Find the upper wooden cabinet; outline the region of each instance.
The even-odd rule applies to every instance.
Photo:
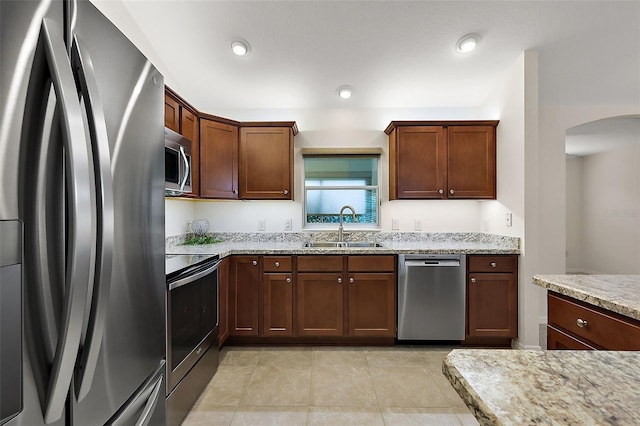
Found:
[[[282,199],[291,200],[293,196],[293,147],[294,127],[241,127],[239,142],[239,193],[241,199]]]
[[[165,86],[165,127],[179,133],[191,141],[192,169],[192,195],[196,196],[200,195],[200,136],[198,118],[199,115],[197,110],[169,88]]]
[[[385,131],[389,136],[389,159],[390,199],[496,199],[496,127],[499,121],[463,122],[393,121]]]
[[[204,198],[221,198],[238,199],[238,130],[236,126],[202,118],[200,122],[201,145],[200,154],[201,176],[201,184],[200,195]]]

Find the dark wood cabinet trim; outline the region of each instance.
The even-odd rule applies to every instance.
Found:
[[[182,104],[182,106],[186,108],[187,109],[198,117],[201,113],[193,106],[176,92],[168,86],[165,85],[165,94],[168,95],[178,102]]]
[[[445,121],[391,121],[385,130],[385,132],[388,136],[395,128],[402,126],[471,126],[490,126],[497,127],[499,120],[473,120],[475,121],[465,120],[458,121],[452,120]]]

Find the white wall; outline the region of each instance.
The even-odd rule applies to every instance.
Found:
[[[581,263],[583,242],[582,241],[582,211],[583,207],[582,202],[582,168],[583,164],[582,157],[567,157],[566,164],[566,268],[567,273],[578,273],[583,272]]]
[[[565,256],[566,244],[566,179],[565,134],[567,130],[578,125],[605,118],[630,115],[636,115],[640,113],[640,103],[631,105],[599,105],[595,106],[583,105],[546,105],[540,107],[539,168],[539,187],[537,203],[540,207],[539,212],[539,223],[535,225],[539,240],[537,274],[564,274],[566,270],[566,260]],[[546,321],[546,300],[542,294],[539,313],[541,321]]]
[[[195,211],[195,203],[189,200],[176,198],[165,198],[165,237],[167,237],[184,234],[190,231],[188,224],[196,218]]]
[[[497,138],[497,201],[482,203],[481,214],[482,227],[488,227],[488,232],[521,237],[521,253],[519,265],[519,325],[517,347],[535,349],[539,348],[539,338],[538,315],[541,290],[532,284],[532,276],[535,272],[537,261],[537,238],[534,230],[537,219],[537,205],[533,200],[537,197],[538,163],[538,52],[528,51],[522,54],[510,69],[506,71],[500,86],[496,87],[484,105],[484,110],[500,119]],[[509,212],[512,216],[512,227],[507,226],[505,216]]]
[[[567,163],[567,250],[571,253],[570,243],[580,242],[579,254],[567,257],[567,269],[572,267],[583,273],[610,274],[640,274],[640,192],[640,169],[637,165],[640,158],[640,144],[574,159]],[[578,212],[572,212],[575,195],[572,193],[580,191],[580,203]],[[576,183],[574,167],[571,163],[579,163],[580,180]],[[575,222],[580,225],[576,230]]]

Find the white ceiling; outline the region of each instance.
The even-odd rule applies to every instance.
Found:
[[[200,110],[213,113],[217,110],[241,108],[400,108],[479,107],[523,51],[531,49],[539,52],[539,100],[542,105],[640,105],[640,1],[532,1],[409,1],[251,1],[93,0],[103,12],[131,38],[165,75],[167,83]],[[455,53],[455,44],[459,37],[470,32],[480,33],[484,37],[476,50],[467,56]],[[236,36],[250,41],[252,51],[248,57],[235,57],[229,46]],[[354,96],[346,101],[338,98],[335,92],[341,84],[354,87]]]

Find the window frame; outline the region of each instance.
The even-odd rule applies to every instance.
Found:
[[[307,190],[374,190],[376,195],[376,223],[359,223],[345,222],[344,227],[352,230],[363,231],[367,230],[378,231],[381,229],[381,205],[382,205],[380,180],[381,174],[381,156],[378,154],[344,154],[337,153],[333,154],[311,155],[302,155],[302,173],[303,209],[302,228],[305,230],[333,230],[337,229],[338,223],[311,223],[307,222]],[[368,158],[376,159],[376,171],[378,179],[378,185],[373,185],[347,186],[342,185],[338,186],[319,186],[315,185],[311,186],[306,186],[306,178],[305,159],[314,157],[335,158],[347,158],[351,157]]]

